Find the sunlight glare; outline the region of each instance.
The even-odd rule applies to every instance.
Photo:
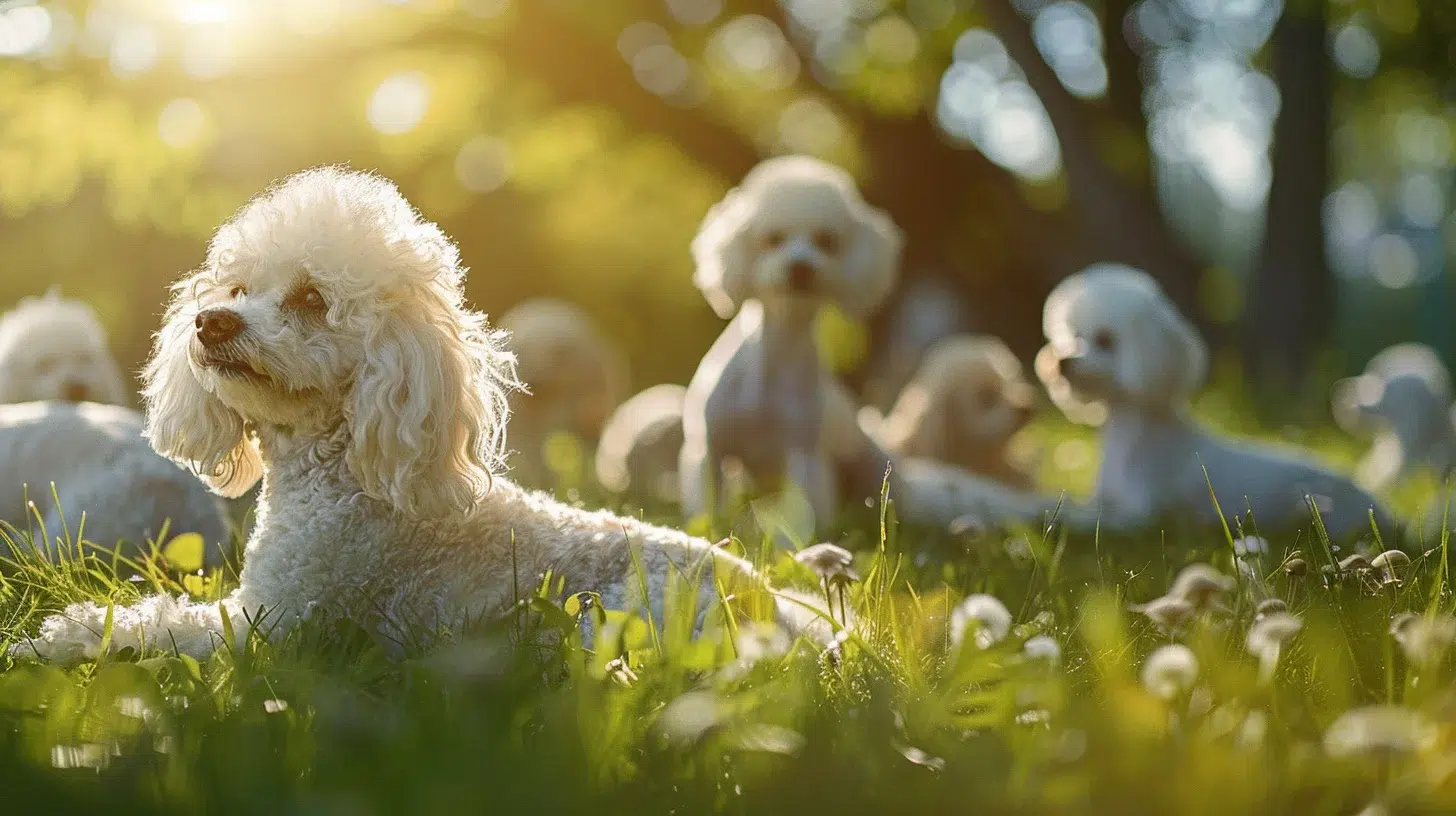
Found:
[[[52,31],[52,21],[49,11],[39,6],[18,6],[0,13],[0,56],[21,56],[38,52],[46,45]]]
[[[187,25],[210,25],[228,22],[234,17],[237,9],[231,0],[176,0],[175,13],[178,20]]]
[[[418,72],[403,72],[388,77],[378,86],[369,101],[366,114],[369,122],[379,132],[386,135],[398,135],[408,132],[418,125],[425,115],[429,100],[429,87],[424,75]]]

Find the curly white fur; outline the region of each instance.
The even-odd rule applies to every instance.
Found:
[[[1339,424],[1354,435],[1374,435],[1372,446],[1356,470],[1357,481],[1371,490],[1382,490],[1421,468],[1428,468],[1443,480],[1456,464],[1456,429],[1451,412],[1452,393],[1449,373],[1436,351],[1427,346],[1411,342],[1388,347],[1371,359],[1361,375],[1338,381],[1332,389],[1332,409]]]
[[[686,388],[675,384],[660,384],[646,389],[627,400],[615,410],[603,428],[595,456],[595,469],[599,482],[610,491],[669,502],[678,500],[678,461],[683,441],[682,416]]]
[[[583,309],[557,298],[540,297],[524,301],[502,315],[497,325],[510,335],[517,362],[517,374],[526,387],[511,394],[511,476],[525,485],[548,486],[551,474],[546,462],[545,445],[553,434],[567,432],[589,446],[597,440],[609,415],[625,395],[628,374],[626,358]]]
[[[75,541],[78,537],[111,551],[123,539],[131,544],[121,555],[134,558],[148,551],[148,544],[183,533],[197,533],[205,539],[204,565],[221,567],[231,534],[223,504],[190,473],[153,451],[142,436],[144,419],[140,413],[124,407],[88,403],[34,402],[0,406],[0,484],[7,493],[0,497],[0,521],[30,535],[34,546],[54,559],[61,548],[57,541]],[[9,547],[0,539],[0,555]],[[33,510],[26,508],[26,498],[35,505]],[[25,542],[16,540],[17,547],[27,548]]]
[[[765,160],[708,213],[692,245],[697,283],[720,316],[738,312],[704,357],[689,386],[683,410],[684,439],[679,472],[682,505],[688,517],[716,513],[727,505],[725,464],[738,462],[757,489],[773,492],[789,486],[801,492],[805,502],[781,505],[785,523],[780,538],[805,540],[834,519],[841,497],[859,500],[878,497],[891,456],[856,423],[854,401],[820,361],[813,331],[816,314],[830,302],[852,317],[866,314],[883,300],[894,283],[903,236],[887,214],[865,203],[848,173],[810,157],[792,156]],[[973,510],[995,516],[1035,517],[1056,501],[1023,494],[960,470],[909,459],[895,464],[890,488],[906,520],[942,525]]]
[[[889,413],[872,431],[892,454],[941,460],[1029,491],[1035,485],[1025,465],[1012,458],[1007,445],[1035,414],[1036,391],[1024,378],[1021,364],[1000,339],[978,335],[955,335],[933,344]]]
[[[23,298],[11,311],[0,317],[0,404],[46,400],[83,401],[120,405],[128,402],[128,388],[111,352],[105,332],[95,311],[85,303],[62,296],[58,288],[53,287],[42,296]]]
[[[1369,515],[1373,509],[1384,531],[1390,520],[1374,498],[1347,479],[1307,458],[1217,437],[1194,422],[1188,412],[1188,399],[1203,384],[1208,353],[1195,330],[1145,272],[1118,264],[1096,264],[1061,282],[1049,296],[1044,308],[1044,331],[1049,343],[1038,356],[1036,369],[1055,399],[1075,417],[1103,414],[1102,455],[1096,490],[1097,502],[1113,524],[1147,525],[1170,513],[1188,513],[1205,522],[1217,523],[1209,483],[1230,520],[1251,508],[1255,522],[1267,529],[1309,520],[1307,497],[1313,497],[1331,534],[1343,537],[1369,530]]]
[[[178,283],[146,372],[149,436],[159,452],[194,466],[218,491],[236,495],[261,476],[264,484],[237,589],[219,605],[156,596],[116,611],[112,643],[118,648],[146,643],[204,655],[219,641],[224,609],[236,628],[265,609],[280,630],[313,611],[347,616],[395,640],[503,614],[548,571],[565,580],[566,592],[597,591],[610,609],[645,605],[660,617],[673,575],[697,576],[693,589],[704,610],[716,599],[718,583],[739,594],[765,587],[749,564],[682,532],[567,506],[496,477],[502,462],[508,391],[517,386],[504,339],[463,303],[461,266],[454,245],[382,178],[324,167],[294,175],[252,201],[216,233],[203,269]],[[38,638],[15,649],[62,661],[96,655],[106,608],[82,603],[44,621]],[[795,603],[780,601],[780,615],[786,621],[805,617]]]

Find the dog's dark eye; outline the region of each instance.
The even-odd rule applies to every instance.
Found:
[[[814,234],[812,239],[815,246],[822,252],[828,255],[835,255],[839,253],[841,241],[838,235],[832,232],[826,231],[819,231]]]
[[[327,308],[327,303],[323,295],[315,287],[309,286],[300,288],[291,293],[287,299],[286,306],[294,311],[305,312],[321,312]]]
[[[787,237],[783,231],[776,230],[768,233],[763,237],[764,246],[770,249],[776,249],[782,246],[786,243]]]
[[[229,291],[229,296],[232,300],[246,294],[247,291],[245,287],[241,286],[235,286]]]
[[[1093,344],[1096,349],[1100,351],[1110,351],[1115,345],[1115,336],[1110,330],[1102,329],[1096,332],[1093,337]]]

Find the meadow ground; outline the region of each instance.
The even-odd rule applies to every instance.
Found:
[[[344,624],[306,624],[275,643],[242,631],[207,662],[165,654],[115,654],[68,671],[0,657],[0,812],[178,813],[770,813],[1064,812],[1069,813],[1418,813],[1456,810],[1456,704],[1445,630],[1431,625],[1421,643],[1389,634],[1396,614],[1451,611],[1446,536],[1428,537],[1400,578],[1325,571],[1350,554],[1309,532],[1267,535],[1268,552],[1249,552],[1230,535],[1177,523],[1137,537],[1065,533],[1060,528],[946,532],[897,525],[890,505],[883,521],[878,507],[847,511],[839,541],[858,554],[847,598],[861,626],[828,654],[769,635],[750,619],[726,620],[690,643],[676,614],[659,630],[641,621],[627,628],[625,657],[586,653],[575,638],[578,615],[596,614],[579,600],[552,597],[549,575],[518,613],[453,639],[449,645],[394,663],[368,633]],[[157,589],[207,595],[226,591],[227,575],[185,577],[146,563],[131,580],[92,558],[52,568],[30,558],[6,567],[0,585],[0,641],[21,637],[45,613],[82,598],[124,599]],[[1238,580],[1221,602],[1169,635],[1127,607],[1162,595],[1182,567],[1202,560]],[[1097,458],[1090,434],[1046,418],[1028,434],[1044,451],[1047,481],[1078,494],[1088,489]],[[995,595],[1015,620],[1005,638],[968,636],[958,649],[951,642],[949,612],[973,592]],[[1259,604],[1279,597],[1303,624],[1290,640],[1247,639]],[[815,588],[816,578],[792,558],[748,545],[778,582]],[[1302,439],[1332,461],[1349,465],[1359,446],[1329,431]],[[1407,514],[1431,506],[1436,484],[1407,484],[1391,501]],[[1150,654],[1176,641],[1192,653],[1163,652],[1146,678]],[[1296,550],[1309,569],[1303,576],[1283,568]]]

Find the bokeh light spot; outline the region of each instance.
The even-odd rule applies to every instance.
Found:
[[[23,56],[40,52],[46,45],[52,31],[52,19],[50,14],[45,8],[38,6],[17,6],[0,13],[0,56]]]
[[[826,103],[814,98],[805,98],[793,102],[784,109],[779,119],[779,134],[782,145],[791,151],[821,156],[827,156],[838,147],[844,138],[844,126],[837,115]]]
[[[677,21],[685,25],[694,26],[706,25],[716,19],[723,9],[723,0],[665,0],[669,11]]]
[[[879,18],[865,31],[864,44],[868,52],[880,62],[891,65],[900,65],[907,64],[915,59],[920,49],[920,41],[919,34],[911,23],[902,17],[892,15]]]
[[[1413,226],[1426,229],[1434,229],[1439,225],[1446,208],[1446,193],[1434,175],[1422,172],[1410,175],[1402,181],[1397,194],[1401,214]]]
[[[386,135],[399,135],[408,132],[418,125],[427,111],[429,100],[429,87],[425,76],[418,72],[404,72],[387,77],[376,89],[369,101],[366,114],[369,122],[379,132]]]
[[[163,142],[174,148],[184,148],[197,142],[202,133],[205,121],[204,113],[198,102],[188,97],[171,100],[161,111],[158,120],[158,133]]]
[[[1380,285],[1393,289],[1406,288],[1417,281],[1419,270],[1419,259],[1414,249],[1402,235],[1387,233],[1378,237],[1371,243],[1370,250],[1371,275]]]
[[[478,136],[464,143],[457,155],[455,163],[456,175],[462,186],[474,193],[483,194],[492,192],[504,185],[509,176],[509,151],[507,145],[500,139],[484,136]]]
[[[1346,74],[1354,78],[1367,79],[1374,75],[1379,65],[1381,55],[1378,42],[1372,33],[1365,27],[1356,23],[1352,23],[1342,27],[1336,34],[1333,40],[1331,51],[1337,66]]]
[[[155,65],[160,51],[160,42],[155,32],[149,27],[137,24],[119,26],[112,39],[109,57],[109,63],[114,74],[121,78],[139,75],[146,72]]]

